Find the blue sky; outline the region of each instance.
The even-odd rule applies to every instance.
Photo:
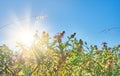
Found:
[[[44,25],[45,26],[49,28],[49,33],[55,34],[56,33],[65,30],[66,32],[66,36],[70,35],[70,34],[75,32],[77,33],[76,37],[79,39],[80,38],[84,39],[83,40],[88,42],[88,44],[94,44],[101,45],[102,42],[107,42],[109,46],[113,46],[120,43],[120,37],[119,35],[120,29],[114,29],[108,32],[101,32],[102,30],[114,27],[120,27],[120,1],[118,0],[1,0],[0,3],[0,27],[4,25],[5,24],[11,23],[11,16],[14,14],[16,14],[19,19],[25,18],[24,17],[26,12],[30,13],[32,15],[30,16],[43,15],[48,15],[46,16],[48,17],[41,21]],[[0,42],[1,44],[7,41],[9,41],[9,38],[6,38],[11,29],[10,26],[8,26],[1,29],[0,30]],[[37,25],[40,27],[43,25]],[[14,27],[16,27],[15,24]]]

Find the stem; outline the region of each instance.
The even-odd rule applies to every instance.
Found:
[[[30,74],[31,76],[33,72],[35,72],[38,67],[38,64]]]

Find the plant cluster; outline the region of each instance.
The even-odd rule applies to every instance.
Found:
[[[120,45],[118,45],[114,47],[108,47],[106,42],[103,42],[102,44],[102,48],[100,49],[98,49],[97,45],[94,45],[88,46],[86,42],[85,43],[82,39],[78,39],[75,37],[76,33],[74,33],[67,37],[67,40],[63,42],[63,39],[65,32],[64,30],[63,32],[59,33],[56,34],[52,40],[47,32],[43,32],[41,38],[38,34],[38,32],[34,35],[35,39],[33,43],[30,47],[27,47],[21,43],[18,43],[18,45],[19,51],[14,51],[9,49],[8,46],[4,45],[0,46],[0,76],[119,76],[120,74]]]

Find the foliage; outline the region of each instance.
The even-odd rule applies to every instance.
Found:
[[[35,40],[31,46],[32,47],[27,47],[21,43],[18,43],[18,45],[19,51],[15,52],[11,50],[5,45],[0,46],[0,75],[5,76],[116,76],[120,75],[120,54],[119,56],[120,50],[120,45],[116,46],[112,48],[108,47],[106,42],[103,42],[102,44],[102,48],[100,49],[98,49],[97,45],[94,45],[88,46],[86,42],[82,41],[82,39],[79,39],[79,40],[75,38],[76,33],[74,33],[67,37],[67,40],[63,42],[63,37],[65,33],[65,31],[62,32],[57,34],[56,34],[54,38],[52,39],[50,38],[48,33],[44,32],[43,32],[41,37],[40,38],[37,31],[35,35]]]

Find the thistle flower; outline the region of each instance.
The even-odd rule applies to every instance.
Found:
[[[106,47],[108,45],[106,44],[108,43],[104,42],[102,43],[103,47]]]
[[[62,39],[62,35],[59,33],[58,33],[53,37],[57,39]]]
[[[15,55],[12,57],[12,61],[15,62],[17,58],[17,55]]]
[[[53,37],[59,40],[61,40],[62,39],[65,32],[64,30],[62,33],[58,33]]]
[[[104,42],[101,44],[105,45],[108,43]]]

